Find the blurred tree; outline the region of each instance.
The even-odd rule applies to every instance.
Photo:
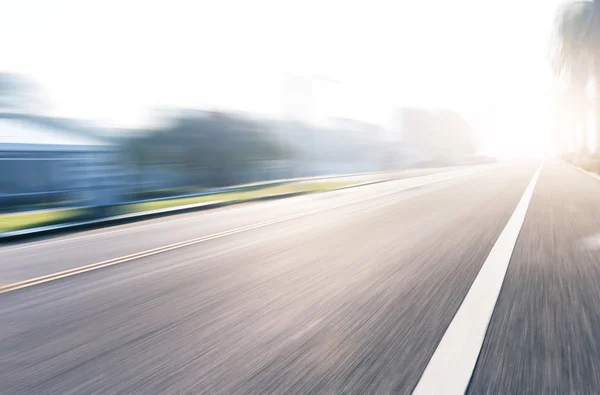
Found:
[[[31,81],[20,75],[12,73],[6,73],[0,72],[0,112],[38,113],[43,112],[47,110],[47,100],[45,100],[41,88]]]
[[[249,173],[259,169],[265,162],[277,160],[288,159],[291,153],[278,143],[273,133],[262,123],[230,114],[215,112],[211,113],[191,111],[183,113],[176,117],[170,126],[138,139],[131,146],[131,151],[135,156],[137,162],[143,166],[153,166],[163,169],[170,169],[179,174],[184,174],[191,184],[198,185],[221,186],[244,182]]]
[[[586,97],[586,87],[591,84],[595,93],[595,103],[594,110],[596,121],[596,135],[600,138],[600,0],[580,1],[569,2],[559,9],[556,19],[555,46],[553,65],[557,76],[567,84],[566,100],[570,103],[568,110],[569,116],[573,121],[572,132],[577,143],[575,150],[581,153],[587,152],[587,144],[582,132],[585,128],[586,118],[586,111],[588,104]],[[596,140],[600,143],[600,139]]]

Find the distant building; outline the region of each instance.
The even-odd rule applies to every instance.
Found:
[[[7,208],[13,206],[64,200],[73,201],[82,201],[94,205],[110,204],[118,194],[118,189],[122,183],[119,177],[119,154],[116,147],[92,135],[85,133],[85,127],[78,128],[76,124],[65,120],[21,114],[0,114],[0,208]]]
[[[453,111],[445,110],[430,110],[419,108],[400,108],[397,113],[394,134],[395,139],[398,145],[397,153],[400,161],[404,166],[453,165],[465,163],[468,158],[476,153],[476,142],[472,128],[461,115]]]
[[[383,129],[373,124],[356,120],[340,118],[332,118],[327,121],[325,126],[318,127],[298,122],[282,121],[269,121],[269,127],[279,141],[291,152],[294,159],[289,163],[290,177],[297,177],[378,171],[384,169],[385,163],[385,142],[383,138]]]

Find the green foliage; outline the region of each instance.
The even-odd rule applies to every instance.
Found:
[[[0,232],[5,232],[44,226],[65,222],[73,221],[82,217],[86,212],[82,209],[58,209],[56,210],[50,210],[0,215]]]
[[[240,172],[250,170],[265,161],[288,159],[292,153],[283,147],[263,124],[239,117],[222,113],[187,112],[180,115],[166,128],[130,142],[130,151],[139,167],[154,166],[174,169],[179,173],[197,177],[197,185],[204,184],[208,177],[210,186],[227,185],[236,182],[235,175]]]
[[[120,207],[120,213],[127,213],[147,211],[201,203],[212,202],[248,201],[254,199],[291,193],[308,193],[323,192],[351,185],[354,182],[346,181],[327,181],[323,182],[305,182],[293,183],[275,186],[270,186],[246,191],[221,193],[194,197],[182,198],[131,204]]]

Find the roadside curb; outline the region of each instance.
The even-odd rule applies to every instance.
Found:
[[[0,232],[0,243],[14,241],[27,238],[75,230],[81,230],[92,229],[124,224],[176,214],[181,214],[189,212],[202,211],[240,204],[264,201],[285,199],[304,195],[331,192],[380,183],[394,180],[394,178],[364,182],[337,188],[322,192],[293,192],[259,197],[255,199],[206,202],[174,207],[113,216],[99,219],[60,224],[46,226],[7,232]]]
[[[599,181],[600,181],[600,175],[591,172],[576,166],[572,164],[568,163],[570,166],[579,171]]]

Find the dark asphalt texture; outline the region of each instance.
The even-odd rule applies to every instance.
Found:
[[[541,174],[509,266],[501,292],[471,382],[469,394],[600,394],[600,182],[565,164],[548,163]]]
[[[128,225],[111,232],[99,231],[0,249],[0,281],[4,284],[212,233],[397,190],[394,194],[246,231],[99,270],[0,295],[0,394],[410,394],[492,247],[517,204],[538,165],[533,162],[492,167],[477,173],[403,191],[411,180],[396,181],[327,194],[243,206],[154,221],[146,226]],[[600,297],[600,209],[595,206],[600,197],[600,183],[565,164],[548,163],[541,174],[500,295],[469,390],[471,394],[495,393],[599,393]]]

